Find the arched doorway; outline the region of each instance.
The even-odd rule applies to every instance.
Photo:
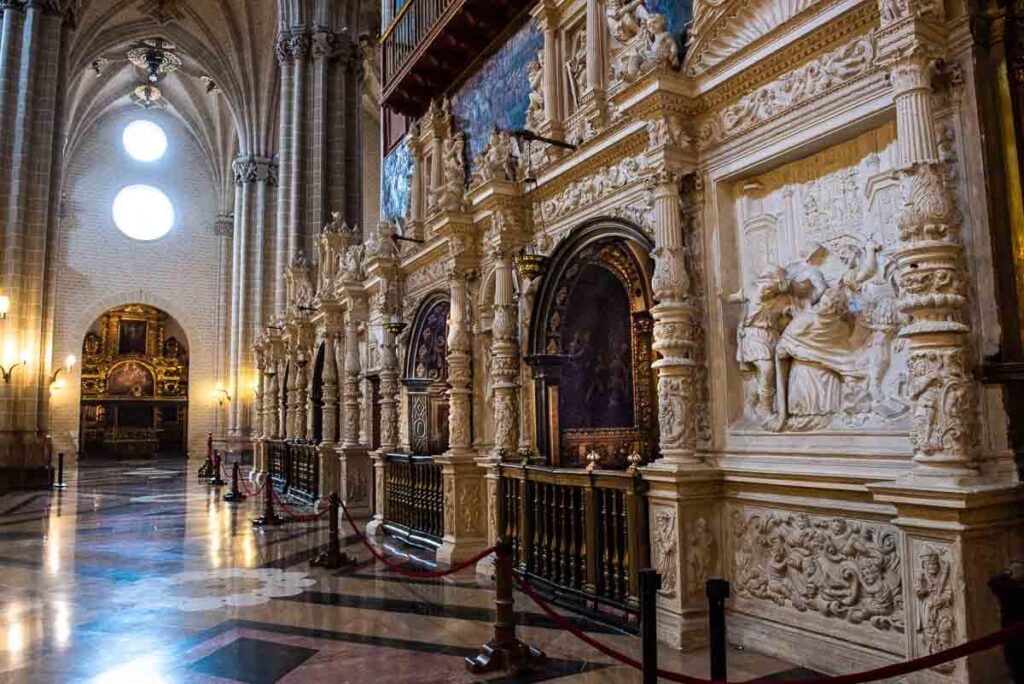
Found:
[[[599,222],[579,228],[555,250],[539,292],[531,326],[529,364],[535,369],[538,448],[550,466],[577,467],[587,466],[587,454],[599,454],[601,469],[625,469],[630,454],[639,454],[645,463],[655,459],[657,451],[656,381],[651,367],[653,321],[649,312],[654,302],[650,287],[652,268],[650,240],[638,229],[622,223]]]
[[[82,457],[153,457],[159,455],[185,455],[187,443],[189,350],[184,330],[171,316],[154,307],[141,304],[130,304],[108,310],[90,326],[83,340],[80,421],[80,453]]]
[[[451,302],[446,294],[439,293],[427,298],[421,305],[415,320],[408,352],[404,382],[408,397],[408,417],[410,450],[414,455],[439,455],[448,449],[447,350],[447,328]]]

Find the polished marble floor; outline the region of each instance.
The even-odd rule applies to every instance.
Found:
[[[493,599],[492,587],[469,571],[441,580],[406,580],[379,566],[344,526],[346,550],[360,562],[342,571],[310,569],[309,556],[326,548],[326,523],[293,523],[263,532],[250,524],[258,503],[228,504],[220,499],[225,491],[200,483],[182,460],[83,464],[69,469],[67,489],[57,492],[23,492],[0,495],[0,682],[93,682],[101,684],[160,684],[182,682],[321,682],[352,683],[385,681],[391,684],[481,681],[466,671],[462,661],[490,636]],[[636,672],[614,663],[556,627],[520,594],[516,597],[520,636],[551,656],[545,670],[516,678],[493,674],[487,681],[640,682]],[[730,680],[801,675],[785,662],[748,652],[730,652]],[[661,666],[696,676],[707,676],[706,652],[682,654],[663,648]],[[616,648],[637,655],[638,639],[570,614],[575,623]],[[388,551],[412,567],[430,567],[429,556],[388,545]]]

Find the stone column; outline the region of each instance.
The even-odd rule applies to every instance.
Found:
[[[415,126],[405,142],[413,159],[410,196],[409,220],[407,226],[409,236],[418,239],[423,239],[423,196],[425,181],[423,177],[423,166],[422,151],[419,138],[419,127]]]
[[[293,73],[294,85],[291,100],[291,108],[292,136],[290,152],[289,196],[288,201],[289,212],[288,233],[288,263],[292,263],[303,250],[304,242],[302,227],[303,204],[304,154],[306,152],[305,137],[306,64],[310,49],[310,37],[304,30],[290,35],[289,49],[293,63]]]
[[[473,459],[475,453],[472,448],[471,419],[472,388],[470,331],[467,319],[469,273],[465,268],[454,267],[448,277],[451,302],[447,342],[447,354],[449,393],[449,447],[447,452],[436,460],[443,465],[444,539],[436,558],[441,562],[451,563],[470,556],[481,548],[486,541],[486,527],[482,518],[486,509],[482,472]]]
[[[319,446],[320,467],[319,496],[321,500],[326,500],[332,491],[340,492],[338,473],[339,463],[337,446],[339,433],[338,417],[339,405],[339,378],[337,365],[336,338],[341,333],[340,312],[330,317],[324,339],[324,362],[322,376],[322,395],[323,399],[322,412],[322,439]]]
[[[308,407],[309,385],[308,359],[304,350],[299,349],[296,354],[295,364],[296,368],[296,377],[294,397],[294,439],[305,440],[309,438],[308,427],[308,418],[309,414]]]
[[[215,381],[221,383],[227,388],[230,384],[229,377],[232,357],[230,356],[232,321],[232,251],[234,220],[230,214],[218,215],[215,225],[215,232],[218,237],[218,287],[217,340]],[[215,441],[223,441],[227,436],[229,406],[225,412],[219,404],[215,411],[215,424],[214,435]]]
[[[293,439],[297,437],[296,422],[296,398],[297,376],[298,370],[293,352],[289,352],[289,354],[285,364],[287,369],[287,378],[285,387],[286,395],[286,399],[284,439]]]
[[[596,106],[603,109],[605,100],[606,80],[606,40],[607,27],[604,4],[603,0],[587,0],[586,13],[587,59],[586,67],[587,87],[585,97],[593,98]]]
[[[292,148],[294,144],[295,121],[292,117],[292,104],[294,99],[295,81],[294,57],[291,51],[291,38],[289,33],[283,31],[278,33],[276,49],[281,76],[279,102],[279,130],[278,157],[281,161],[279,182],[277,194],[273,283],[274,316],[283,316],[286,306],[286,289],[284,279],[285,271],[292,258],[290,233],[291,219],[291,203]]]
[[[364,516],[370,513],[370,461],[367,447],[360,442],[361,418],[361,368],[359,338],[359,324],[366,319],[365,301],[356,301],[355,296],[350,296],[345,321],[344,408],[344,427],[339,476],[342,490],[339,494],[354,515]]]
[[[543,50],[543,88],[545,121],[545,130],[539,132],[550,137],[557,138],[561,136],[563,119],[560,83],[563,64],[559,58],[558,43],[558,12],[556,4],[550,0],[546,0],[537,5],[532,12],[539,27],[543,32],[544,39]]]

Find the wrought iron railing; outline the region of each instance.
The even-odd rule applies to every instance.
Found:
[[[429,35],[433,27],[439,23],[438,21],[451,6],[457,4],[458,0],[408,0],[396,17],[390,24],[382,38],[382,69],[383,81],[386,85],[402,68],[416,49]]]
[[[318,498],[319,475],[319,457],[317,445],[312,443],[281,440],[268,440],[267,445],[268,470],[273,484],[282,493],[308,503],[314,502]]]
[[[512,544],[514,562],[520,570],[546,583],[551,597],[573,607],[605,615],[617,622],[635,626],[638,617],[639,597],[639,570],[649,564],[649,543],[644,485],[639,476],[626,472],[552,468],[543,466],[502,464],[499,530]]]
[[[389,454],[385,461],[383,515],[387,531],[412,543],[439,546],[444,532],[443,506],[442,467],[429,456],[413,456],[405,454]]]

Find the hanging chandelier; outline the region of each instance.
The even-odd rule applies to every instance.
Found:
[[[161,91],[157,86],[149,84],[141,84],[134,89],[133,96],[133,102],[144,109],[148,109],[152,107],[162,105],[162,100],[163,96]]]
[[[150,84],[155,84],[168,74],[180,68],[182,64],[181,59],[173,52],[175,45],[169,41],[159,38],[151,38],[142,41],[128,51],[127,56],[130,63],[146,71],[146,79]]]

